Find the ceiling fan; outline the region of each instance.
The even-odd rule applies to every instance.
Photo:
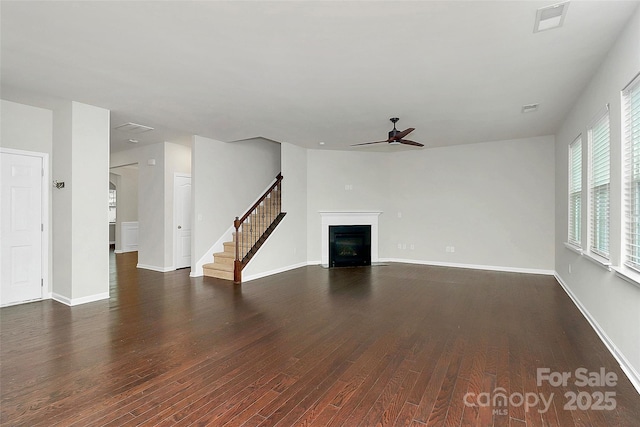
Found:
[[[368,143],[352,144],[352,146],[358,146],[375,144],[382,143],[388,143],[392,145],[397,145],[402,144],[415,146],[420,147],[424,147],[424,145],[420,143],[413,141],[404,139],[408,134],[415,130],[415,128],[409,128],[403,131],[397,130],[395,125],[400,119],[396,117],[390,119],[394,126],[392,130],[388,133],[388,139],[383,141],[369,142]]]

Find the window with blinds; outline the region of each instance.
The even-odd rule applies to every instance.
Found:
[[[607,259],[609,258],[610,225],[610,147],[609,114],[608,105],[606,110],[595,122],[589,130],[589,138],[590,148],[589,152],[590,178],[589,186],[590,194],[590,250],[595,254]]]
[[[625,200],[626,234],[625,239],[626,265],[640,271],[640,74],[622,91],[623,125],[623,136],[625,143]]]
[[[568,242],[576,246],[581,246],[581,229],[582,207],[582,137],[580,136],[570,144],[569,149],[569,204],[568,233]]]

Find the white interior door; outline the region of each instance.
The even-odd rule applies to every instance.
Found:
[[[1,266],[0,305],[8,305],[42,298],[42,180],[43,162],[41,157],[6,153],[0,153],[1,161],[1,180],[0,213],[1,217],[0,252]]]
[[[175,267],[180,268],[189,267],[191,263],[191,177],[186,175],[175,175],[174,182],[174,190],[175,236],[175,246],[174,250],[175,258]]]

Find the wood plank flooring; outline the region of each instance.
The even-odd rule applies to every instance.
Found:
[[[596,335],[553,277],[400,264],[366,268],[324,269],[314,265],[236,286],[214,278],[190,278],[188,269],[164,274],[136,269],[136,253],[111,255],[111,299],[70,308],[51,300],[0,309],[0,349],[1,425],[15,426],[365,426],[640,426],[640,397]],[[616,386],[593,387],[576,384],[577,369],[616,374]],[[569,372],[572,376],[565,384],[537,383],[537,368],[548,368],[551,373]],[[571,407],[571,396],[580,397]]]

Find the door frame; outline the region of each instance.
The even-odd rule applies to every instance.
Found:
[[[50,205],[49,205],[51,186],[49,185],[50,179],[49,153],[30,151],[0,147],[0,153],[33,157],[39,157],[42,161],[42,172],[41,213],[41,219],[43,227],[41,234],[41,275],[42,279],[41,300],[52,298],[52,290],[50,284],[50,277],[49,273],[50,269],[49,255],[50,249]],[[13,304],[8,305],[22,304],[21,302]]]
[[[177,240],[178,242],[177,233],[177,214],[176,191],[176,184],[177,178],[187,178],[191,179],[192,177],[190,173],[184,173],[174,172],[173,187],[173,230],[172,234],[173,238],[173,266],[172,270],[176,270],[178,265],[177,258]],[[191,206],[192,231],[193,229],[193,188],[192,186],[191,202],[190,200]],[[191,240],[193,243],[193,233],[191,236]],[[191,263],[193,264],[193,259],[191,259]],[[192,258],[193,256],[193,250],[192,252]]]

